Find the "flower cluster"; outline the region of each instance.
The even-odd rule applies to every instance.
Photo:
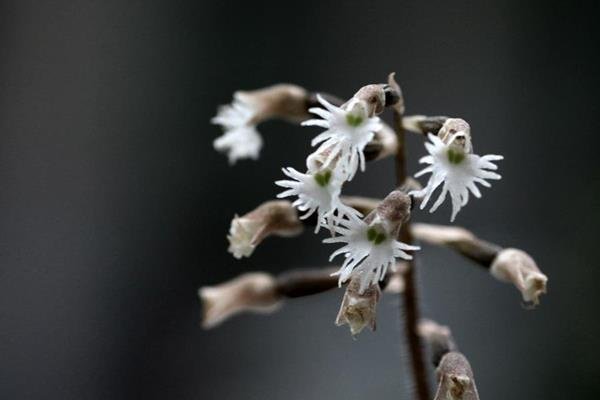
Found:
[[[461,119],[419,116],[405,119],[402,124],[408,129],[427,134],[429,141],[424,144],[429,154],[419,160],[427,167],[414,176],[431,174],[425,187],[412,190],[408,195],[398,190],[392,191],[376,208],[363,218],[360,212],[341,201],[342,186],[353,179],[359,169],[364,172],[366,165],[365,153],[379,146],[386,149],[370,157],[394,153],[399,150],[396,136],[389,132],[378,116],[386,106],[394,106],[402,115],[404,105],[400,89],[391,75],[388,85],[367,85],[360,89],[352,98],[342,105],[336,105],[319,95],[314,98],[301,88],[288,84],[276,85],[250,92],[236,92],[232,104],[221,107],[212,122],[224,128],[225,134],[215,140],[214,145],[217,150],[227,153],[231,164],[242,158],[257,158],[262,146],[262,138],[256,129],[257,123],[274,117],[301,122],[303,126],[315,126],[324,129],[310,143],[317,149],[306,158],[306,172],[302,172],[290,167],[283,168],[284,179],[274,182],[284,189],[277,198],[293,198],[291,203],[286,201],[270,202],[241,217],[236,216],[232,222],[228,238],[230,244],[229,251],[237,258],[250,256],[259,242],[269,235],[290,236],[300,232],[302,224],[300,220],[316,215],[315,233],[325,226],[332,235],[324,243],[342,243],[342,247],[332,253],[330,261],[339,255],[345,256],[342,266],[334,275],[339,275],[339,285],[352,280],[357,295],[361,296],[384,278],[389,267],[395,264],[397,259],[412,260],[411,252],[420,248],[397,240],[401,225],[408,219],[414,198],[420,200],[420,208],[424,210],[436,190],[441,187],[439,195],[430,208],[431,213],[437,210],[449,195],[452,206],[451,221],[468,202],[470,194],[481,198],[481,193],[477,185],[491,186],[488,180],[500,179],[495,161],[501,160],[503,156],[491,155],[480,156],[473,153],[469,123]],[[320,107],[305,107],[319,102]],[[317,117],[307,120],[308,113]]]
[[[309,111],[323,119],[310,119],[301,124],[305,126],[317,126],[327,129],[312,140],[312,145],[319,148],[307,158],[307,173],[301,173],[292,168],[283,168],[284,175],[292,179],[276,181],[277,185],[287,189],[277,196],[282,197],[296,196],[297,200],[292,204],[305,213],[302,218],[307,218],[316,211],[318,215],[316,233],[320,226],[327,226],[331,231],[340,220],[358,218],[359,212],[343,204],[339,198],[343,184],[353,178],[358,168],[365,169],[364,147],[373,139],[375,132],[382,128],[378,117],[369,115],[369,107],[364,100],[353,98],[341,108],[332,104],[320,96],[316,96],[323,108],[311,107]]]

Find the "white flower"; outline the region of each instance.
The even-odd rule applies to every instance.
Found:
[[[318,95],[318,100],[325,108],[310,108],[310,112],[317,115],[323,119],[310,119],[301,124],[305,126],[319,126],[327,129],[312,140],[312,147],[321,144],[317,152],[326,151],[328,155],[324,166],[329,167],[332,162],[337,160],[336,169],[340,168],[349,181],[353,178],[360,164],[361,171],[365,170],[365,160],[363,152],[366,145],[373,139],[375,132],[381,129],[381,124],[378,117],[368,117],[367,107],[364,101],[355,99],[351,100],[342,108],[334,106]]]
[[[230,105],[221,106],[216,116],[211,119],[212,124],[221,125],[225,131],[223,135],[214,140],[213,145],[216,150],[228,154],[230,164],[234,164],[237,160],[246,158],[257,159],[263,144],[263,141],[255,126],[252,122],[255,112],[253,108],[250,104],[237,99]]]
[[[256,246],[255,239],[256,234],[264,224],[262,221],[248,218],[240,217],[236,215],[232,221],[230,227],[229,234],[227,238],[230,244],[228,250],[235,258],[240,259],[243,257],[249,257],[253,252]]]
[[[347,243],[331,254],[330,261],[342,253],[346,257],[339,271],[335,273],[339,278],[339,286],[351,277],[358,277],[360,284],[359,293],[363,293],[371,284],[377,284],[385,275],[388,267],[394,263],[397,257],[407,260],[413,259],[411,255],[407,254],[404,250],[419,250],[419,246],[413,246],[397,241],[394,234],[387,226],[386,222],[377,217],[369,224],[358,218],[350,217],[335,228],[335,232],[340,234],[340,236],[325,239],[323,243]]]
[[[418,197],[424,196],[420,208],[424,209],[435,190],[443,183],[441,194],[431,208],[429,212],[434,212],[444,201],[449,191],[452,203],[452,210],[451,221],[453,221],[461,208],[466,205],[469,199],[469,190],[475,197],[480,198],[481,194],[475,183],[488,187],[492,185],[485,179],[501,180],[501,175],[488,170],[496,170],[497,166],[492,161],[502,160],[503,156],[495,155],[486,155],[481,157],[471,153],[470,140],[465,132],[455,132],[445,144],[440,138],[431,134],[427,135],[431,142],[426,142],[425,146],[430,155],[420,158],[420,163],[431,164],[417,173],[415,178],[430,172],[431,175],[425,188],[411,193]],[[460,145],[453,142],[460,140],[464,143]]]
[[[339,198],[343,181],[340,175],[339,171],[326,169],[324,170],[303,174],[292,168],[282,168],[284,174],[294,180],[280,180],[275,182],[277,185],[288,189],[276,196],[279,198],[283,198],[291,196],[297,196],[298,198],[292,205],[305,214],[299,218],[306,219],[316,212],[318,215],[318,221],[314,232],[318,232],[321,226],[326,226],[332,229],[337,220],[342,217],[352,215],[357,216],[361,214],[358,211],[350,207],[343,204]]]

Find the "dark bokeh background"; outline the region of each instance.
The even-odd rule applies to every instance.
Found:
[[[478,2],[474,1],[405,2],[309,1],[272,4],[195,1],[30,1],[0,2],[0,398],[5,399],[395,399],[406,398],[407,373],[396,297],[384,297],[379,308],[378,331],[352,340],[347,329],[333,326],[342,290],[293,301],[271,317],[243,315],[212,331],[200,330],[196,289],[252,269],[279,271],[295,267],[323,265],[331,248],[319,244],[320,238],[308,233],[296,240],[270,239],[249,260],[235,261],[226,251],[225,235],[233,213],[245,212],[276,194],[281,165],[301,167],[315,131],[270,121],[259,128],[267,140],[260,162],[243,162],[229,169],[225,157],[212,150],[212,140],[220,131],[208,123],[218,104],[229,102],[232,91],[288,81],[347,97],[364,84],[383,81],[389,71],[397,71],[407,99],[408,112],[462,116],[472,124],[476,151],[506,155],[501,167],[503,179],[460,213],[456,221],[492,241],[529,250],[550,278],[549,293],[535,312],[522,309],[516,289],[492,280],[489,275],[449,251],[426,247],[420,256],[419,269],[423,313],[451,326],[461,347],[473,364],[482,399],[556,399],[596,397],[599,371],[599,348],[597,235],[599,222],[598,47],[597,8],[547,1]],[[348,188],[348,192],[382,197],[393,186],[392,161],[372,163]],[[414,219],[446,223],[450,212],[446,207],[434,215],[416,212]],[[410,143],[411,169],[425,150],[416,136]]]

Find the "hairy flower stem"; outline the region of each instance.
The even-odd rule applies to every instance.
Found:
[[[405,281],[405,287],[401,295],[403,297],[404,309],[401,314],[404,318],[404,325],[406,340],[409,350],[413,377],[417,398],[419,400],[428,400],[430,397],[427,375],[427,371],[422,350],[422,343],[417,331],[419,318],[418,299],[415,265],[414,260],[409,262],[409,267],[406,272],[404,277]],[[400,187],[404,184],[407,177],[406,168],[406,155],[405,132],[402,122],[404,110],[403,103],[401,99],[402,105],[393,109],[393,124],[397,137],[398,147],[395,159],[396,181],[396,186]],[[407,244],[413,244],[413,239],[410,230],[410,221],[406,221],[402,226],[400,231],[398,240]],[[393,75],[390,75],[390,85],[394,79]]]

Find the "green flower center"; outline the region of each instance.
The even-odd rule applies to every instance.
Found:
[[[361,116],[348,113],[346,116],[346,120],[349,125],[353,127],[356,127],[363,123],[363,119]]]
[[[367,232],[367,239],[377,245],[381,244],[382,242],[386,240],[386,236],[383,232],[379,232],[374,228],[370,228]]]
[[[453,164],[459,164],[464,160],[465,156],[464,152],[460,150],[450,147],[447,152],[448,160]]]
[[[316,181],[319,186],[324,187],[328,185],[331,179],[332,175],[331,170],[327,170],[320,173],[316,173],[314,176],[315,181]]]

